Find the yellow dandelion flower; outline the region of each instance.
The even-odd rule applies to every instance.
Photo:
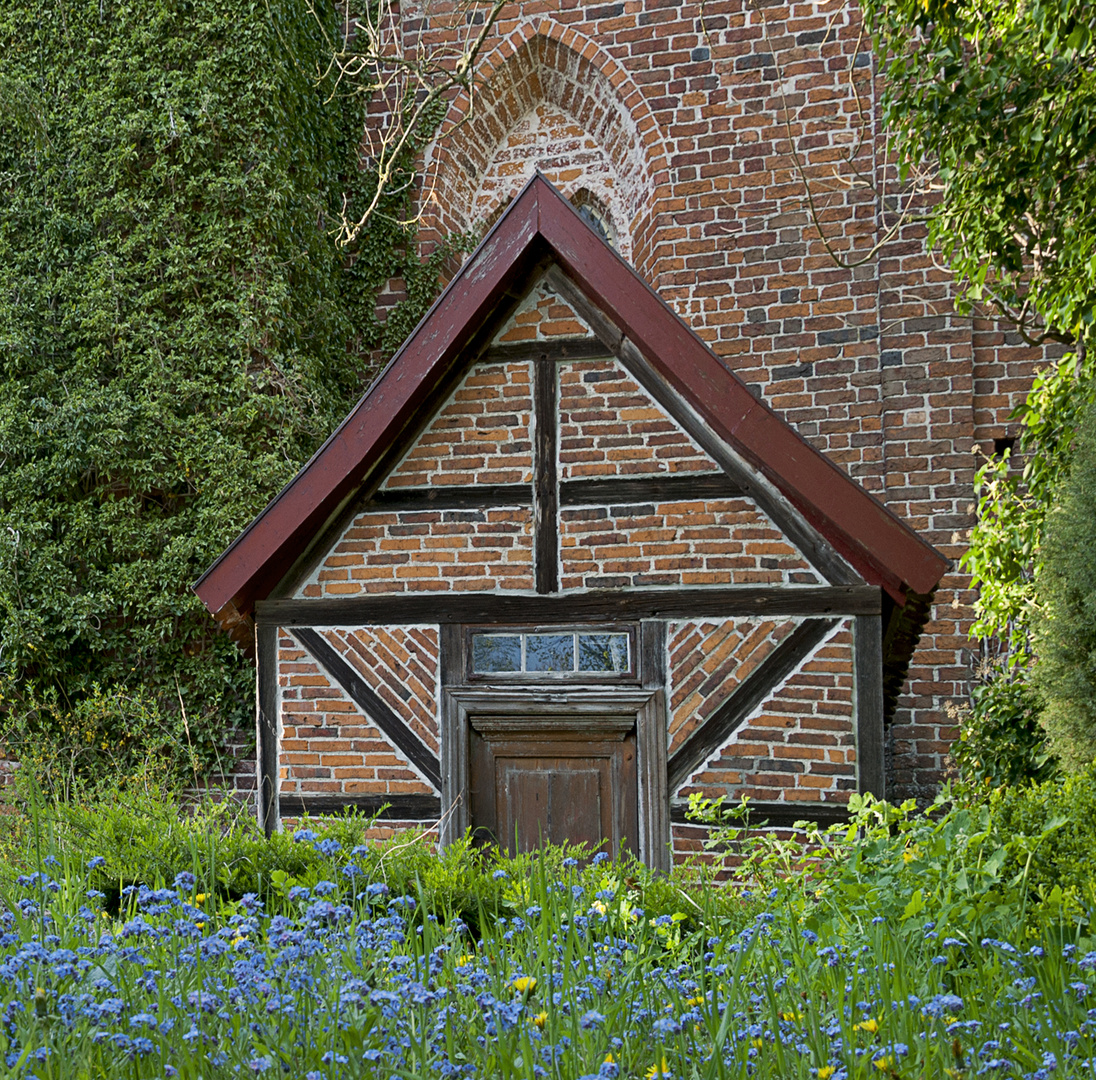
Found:
[[[687,1007],[692,1007],[704,1004],[706,999],[702,996],[695,996],[695,997],[688,999],[686,1003]]]
[[[871,1018],[866,1021],[860,1022],[855,1026],[859,1029],[871,1033],[876,1033],[879,1029],[879,1023],[875,1018]]]
[[[459,957],[456,961],[456,966],[460,967],[469,964],[473,963],[473,956],[466,954]]]
[[[202,893],[198,893],[194,898],[194,902],[197,904],[202,904],[206,898],[206,894]]]
[[[611,1064],[615,1063],[615,1059],[611,1052],[608,1052],[605,1057],[603,1063],[607,1064]]]
[[[817,1071],[817,1077],[821,1080],[828,1080],[836,1071],[836,1067],[831,1065],[821,1066]]]
[[[547,1022],[548,1016],[547,1011],[542,1011],[529,1019],[529,1023],[539,1028],[543,1028]]]
[[[591,911],[603,916],[607,914],[608,909],[604,902],[596,900],[591,907]]]
[[[521,994],[532,993],[536,986],[537,981],[534,977],[523,976],[512,981],[511,985],[514,990]]]
[[[761,1049],[764,1045],[764,1039],[760,1037],[755,1037],[751,1039],[751,1046],[757,1049]]]
[[[667,1059],[663,1056],[660,1062],[653,1063],[646,1073],[646,1080],[655,1080],[660,1077],[668,1077],[672,1075]]]
[[[803,1012],[791,1011],[787,1011],[780,1014],[782,1019],[789,1022],[802,1020],[804,1016]]]
[[[873,1064],[877,1070],[883,1071],[888,1070],[893,1063],[894,1059],[888,1056],[887,1056],[874,1060]]]

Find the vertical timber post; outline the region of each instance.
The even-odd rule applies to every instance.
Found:
[[[257,786],[257,820],[268,837],[278,826],[278,729],[279,725],[278,706],[278,628],[276,624],[256,621],[257,700],[256,709]]]
[[[668,777],[668,724],[666,691],[666,623],[660,620],[646,620],[640,625],[639,640],[638,673],[642,687],[653,692],[637,716],[639,846],[641,858],[652,870],[664,872],[669,870],[672,863]]]
[[[870,793],[880,798],[885,798],[884,725],[882,632],[882,617],[878,615],[861,615],[855,617],[853,630],[854,644],[855,723],[858,787],[859,793]]]
[[[439,827],[439,845],[444,847],[462,838],[471,824],[469,781],[469,736],[466,717],[449,689],[463,681],[463,628],[460,624],[443,623],[440,628],[440,713],[441,819]]]
[[[538,594],[556,593],[559,587],[557,437],[558,419],[558,396],[556,364],[546,352],[534,359],[533,395],[534,413],[534,523],[535,583]]]

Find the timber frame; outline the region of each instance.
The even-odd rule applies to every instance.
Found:
[[[583,691],[520,690],[521,704],[545,718],[586,708],[635,718],[639,758],[641,853],[652,866],[664,866],[672,821],[682,821],[683,808],[669,794],[731,736],[762,700],[846,619],[852,622],[858,790],[884,794],[884,727],[946,560],[760,402],[539,175],[522,191],[341,427],[196,584],[195,590],[224,628],[257,657],[257,730],[260,820],[268,831],[285,815],[356,808],[407,821],[439,821],[443,841],[461,835],[467,826],[468,717],[513,711],[515,688],[473,686],[464,668],[463,632],[475,624],[562,626],[619,622],[640,626],[639,663],[633,685],[597,689],[596,702]],[[751,498],[802,552],[822,584],[586,590],[560,593],[558,510],[738,497]],[[317,599],[293,598],[353,518],[367,510],[483,510],[502,507],[532,508],[534,593],[386,594]],[[291,636],[382,732],[437,795],[384,797],[278,796],[277,654],[279,633]],[[532,361],[533,475],[530,484],[377,490],[472,364],[483,362]],[[564,480],[557,475],[559,362],[613,357],[717,464],[719,472]],[[799,625],[667,759],[666,620],[737,616],[795,617]],[[440,625],[441,753],[419,740],[325,639],[318,629],[425,623]],[[494,346],[493,333],[541,278],[592,327],[595,337]],[[758,817],[831,819],[841,811],[823,804],[758,807]]]

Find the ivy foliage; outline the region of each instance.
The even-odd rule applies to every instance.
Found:
[[[10,0],[0,7],[0,183],[4,204],[0,221],[0,733],[18,753],[20,739],[60,738],[72,728],[115,767],[143,754],[181,748],[185,772],[213,760],[218,742],[252,712],[253,672],[190,591],[191,584],[298,469],[358,397],[382,356],[394,350],[434,296],[440,257],[420,265],[408,226],[408,183],[397,183],[353,251],[339,251],[327,230],[338,208],[367,198],[376,179],[358,160],[366,98],[336,96],[324,81],[323,34],[301,0]],[[394,276],[405,280],[409,298],[381,323],[375,296]],[[135,721],[126,702],[142,702]]]

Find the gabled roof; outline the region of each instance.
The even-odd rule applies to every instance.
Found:
[[[266,598],[314,538],[346,505],[378,463],[408,429],[422,423],[432,396],[505,300],[538,267],[551,260],[614,336],[614,351],[631,350],[710,431],[763,476],[867,583],[881,586],[900,607],[909,594],[930,595],[948,566],[946,560],[754,395],[646,283],[583,220],[547,181],[537,175],[525,186],[358,404],[309,462],[196,583],[195,592],[226,629],[248,620],[256,602]]]

